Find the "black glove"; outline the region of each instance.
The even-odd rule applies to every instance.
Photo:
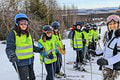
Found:
[[[119,29],[115,31],[115,37],[120,37],[120,29]]]
[[[83,45],[85,46],[86,42],[85,38],[83,41]]]
[[[9,58],[9,61],[12,62],[16,62],[17,61],[17,57],[15,53],[13,54],[11,54]]]
[[[48,53],[48,57],[49,59],[53,59],[54,57],[51,51],[49,55]]]
[[[96,52],[94,50],[90,49],[88,50],[88,54],[90,54],[94,56],[96,55]]]
[[[97,60],[97,64],[101,66],[104,65],[108,65],[108,61],[106,59],[102,58],[101,58]]]
[[[40,53],[45,53],[45,49],[44,48],[40,48]]]
[[[99,36],[98,39],[99,40],[102,38]]]

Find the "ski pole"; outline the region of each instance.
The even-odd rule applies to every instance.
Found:
[[[65,66],[65,53],[64,56],[64,78],[66,78]],[[65,50],[65,46],[64,44],[64,48]]]
[[[42,63],[42,73],[41,80],[43,80],[43,68],[44,56],[42,55],[43,56]]]
[[[14,62],[14,64],[18,77],[19,80],[20,80],[20,75],[18,69],[16,62]]]
[[[41,80],[43,80],[43,61],[42,64],[42,73]]]
[[[89,61],[90,65],[91,75],[91,80],[93,79],[92,76],[92,64],[90,59]]]

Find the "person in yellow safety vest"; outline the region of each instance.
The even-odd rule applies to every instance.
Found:
[[[87,53],[88,49],[89,41],[89,32],[90,26],[89,25],[85,25],[85,26],[82,31],[82,32],[84,36],[85,42],[83,48],[84,60],[83,58],[84,62],[86,62],[88,58],[89,61],[89,57]]]
[[[54,80],[54,77],[56,69],[55,70],[56,66],[55,68],[56,64],[57,58],[55,51],[55,41],[53,37],[52,27],[50,25],[47,25],[43,26],[43,33],[41,37],[38,42],[38,46],[41,48],[44,48],[44,50],[40,55],[40,60],[42,64],[44,61],[47,73],[46,80]]]
[[[93,24],[89,25],[90,27],[89,33],[88,34],[88,38],[89,42],[88,49],[94,49],[93,39],[94,31],[92,25]]]
[[[97,25],[93,25],[93,31],[94,29],[93,34],[94,46],[94,50],[96,50],[98,39],[98,34]]]
[[[84,71],[85,70],[82,65],[83,63],[83,53],[82,49],[83,47],[83,43],[84,35],[83,35],[81,30],[82,26],[82,23],[80,22],[76,22],[75,30],[74,30],[71,41],[71,47],[73,47],[73,48],[76,52],[77,54],[76,59],[76,63],[73,68],[75,68],[77,70]]]
[[[35,46],[34,47],[34,43],[31,35],[29,31],[29,21],[27,15],[26,15],[22,13],[18,13],[20,14],[16,14],[15,19],[15,26],[11,32],[9,32],[9,33],[6,40],[7,42],[6,49],[6,53],[10,62],[12,62],[13,65],[16,71],[18,72],[19,76],[19,80],[35,80],[35,76],[33,68],[34,56],[34,52],[39,52],[39,54],[42,50],[43,49]]]
[[[61,36],[60,33],[60,26],[59,22],[55,21],[52,23],[53,32],[53,36],[56,43],[55,47],[56,45],[56,53],[57,57],[56,66],[56,70],[55,74],[56,72],[55,77],[59,78],[65,75],[64,74],[63,72],[60,72],[62,65],[62,55],[60,55],[64,53],[61,53],[61,52],[58,48],[65,50],[63,45],[62,42]]]

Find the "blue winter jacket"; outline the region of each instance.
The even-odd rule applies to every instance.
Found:
[[[9,32],[9,33],[6,39],[7,43],[6,48],[6,53],[8,57],[8,60],[11,54],[15,54],[16,47],[15,40],[15,35],[13,31]],[[19,66],[23,66],[32,64],[34,60],[34,57],[31,58],[23,60],[17,60],[17,65]],[[34,41],[33,43],[33,52],[39,52],[40,53],[41,52],[41,48],[34,46]]]

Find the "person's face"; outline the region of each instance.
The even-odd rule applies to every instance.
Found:
[[[22,30],[26,30],[28,26],[28,21],[24,20],[21,20],[19,23],[19,25],[21,29]]]
[[[49,38],[50,37],[52,36],[52,32],[46,32],[46,34]]]
[[[58,29],[54,29],[55,33],[59,32],[58,31]]]
[[[77,29],[81,29],[81,26],[79,25],[77,25]]]
[[[108,27],[110,31],[113,30],[117,30],[118,28],[118,24],[119,26],[118,22],[112,21],[109,23],[108,22]]]

